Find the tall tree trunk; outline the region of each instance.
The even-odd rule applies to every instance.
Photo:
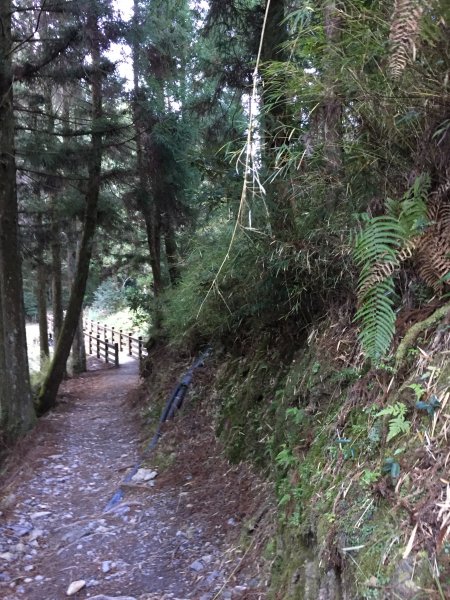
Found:
[[[71,362],[71,373],[74,375],[86,372],[87,369],[86,354],[83,327],[83,319],[81,315],[80,317],[72,345]]]
[[[41,370],[45,367],[46,360],[49,355],[49,346],[47,316],[47,273],[45,263],[44,265],[42,254],[39,254],[37,268],[37,279],[36,292],[38,308],[39,333]]]
[[[324,72],[324,80],[326,91],[326,95],[323,105],[323,147],[327,188],[325,200],[325,207],[328,213],[332,212],[337,208],[342,196],[342,170],[343,166],[342,149],[342,103],[337,90],[339,82],[336,77],[334,56],[336,55],[336,47],[341,37],[341,19],[334,0],[327,0],[324,6],[324,30],[327,43],[326,62]]]
[[[0,296],[1,300],[0,353],[0,426],[5,438],[11,439],[29,429],[35,420],[29,378],[21,265],[18,232],[18,217],[14,136],[13,87],[11,52],[12,47],[11,30],[11,20],[12,6],[10,0],[0,0],[0,234]]]
[[[43,230],[42,215],[38,215],[36,219],[36,234],[37,238],[36,257],[36,268],[37,272],[36,285],[36,294],[38,309],[39,337],[40,355],[40,365],[42,371],[45,368],[46,360],[49,356],[49,348],[47,314],[47,271],[44,259],[44,240],[45,236]]]
[[[148,126],[145,122],[143,111],[143,104],[144,100],[139,83],[139,60],[140,50],[139,37],[140,26],[139,22],[140,14],[138,0],[134,0],[134,25],[133,60],[134,94],[133,112],[136,135],[137,174],[139,183],[139,190],[137,196],[138,207],[143,216],[145,224],[150,257],[150,262],[153,278],[153,289],[155,297],[159,296],[163,288],[161,268],[161,220],[151,194],[151,188],[144,158],[143,133]]]
[[[265,143],[263,155],[266,160],[268,168],[272,170],[276,169],[277,156],[281,147],[287,143],[286,136],[286,107],[287,101],[283,96],[282,89],[277,102],[273,102],[268,96],[267,87],[263,89],[262,99],[263,106],[267,107],[264,111],[263,124]],[[294,217],[291,203],[289,199],[289,183],[279,178],[275,178],[266,184],[267,203],[270,214],[271,229],[275,237],[281,239],[290,238],[294,227]],[[286,14],[286,0],[271,0],[268,12],[262,55],[263,62],[277,61],[278,62],[286,60],[286,52],[282,45],[288,40],[287,24],[284,22]]]
[[[153,278],[153,290],[155,297],[159,296],[163,287],[162,281],[161,258],[161,228],[158,216],[155,212],[154,207],[151,206],[148,201],[144,201],[141,205],[141,211],[143,215],[145,224],[149,249],[150,261]]]
[[[102,144],[102,134],[100,128],[96,127],[103,115],[102,102],[102,71],[100,63],[101,56],[98,24],[94,9],[91,6],[87,20],[87,35],[89,40],[92,60],[92,73],[90,82],[92,91],[92,112],[91,157],[88,169],[88,177],[83,231],[77,264],[76,275],[72,287],[69,302],[60,337],[58,341],[50,370],[41,388],[38,400],[38,411],[42,413],[52,408],[56,403],[56,396],[63,377],[74,337],[79,323],[89,270],[95,232],[97,224],[97,211],[101,180]]]
[[[56,344],[59,338],[62,327],[63,317],[62,290],[62,273],[61,250],[60,225],[55,216],[53,214],[51,250],[52,262],[51,279],[52,283],[52,302],[53,324],[53,333],[54,343]]]
[[[70,367],[70,372],[72,375],[81,373],[86,371],[86,355],[84,342],[83,323],[82,315],[80,317],[72,345]],[[67,264],[68,278],[72,286],[76,276],[76,270],[77,256],[79,252],[79,245],[78,234],[75,226],[69,237]]]
[[[164,238],[166,254],[171,285],[174,286],[180,281],[180,273],[178,265],[178,251],[175,234],[175,230],[173,224],[172,219],[168,218],[167,219]]]
[[[51,203],[51,240],[50,244],[51,250],[51,280],[52,302],[53,326],[53,336],[55,345],[61,332],[63,318],[62,289],[61,237],[61,224],[57,204],[58,201],[56,197],[55,191],[52,186],[48,186],[47,193],[50,197]],[[55,123],[51,81],[44,86],[45,102],[49,133],[54,135],[55,129]],[[66,123],[69,119],[67,103],[64,96],[63,117]],[[48,35],[48,14],[43,21],[43,30],[45,35]]]

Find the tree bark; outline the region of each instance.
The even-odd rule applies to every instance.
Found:
[[[154,207],[151,206],[148,200],[143,200],[140,206],[141,211],[143,215],[146,229],[149,252],[150,264],[153,277],[153,290],[155,297],[159,296],[163,288],[161,264],[161,228],[158,217],[155,213]]]
[[[0,353],[0,426],[5,439],[11,439],[31,428],[35,418],[30,387],[25,326],[25,317],[18,229],[18,217],[14,136],[13,91],[11,53],[12,46],[11,31],[11,20],[12,6],[10,0],[0,0],[0,235],[0,296],[1,300]]]
[[[61,250],[61,242],[59,230],[60,226],[55,216],[53,216],[51,249],[52,263],[52,302],[53,324],[53,333],[54,343],[56,344],[59,338],[62,327],[63,317],[62,290],[62,273]]]
[[[325,164],[325,171],[327,186],[325,206],[328,213],[333,212],[340,202],[342,195],[342,170],[343,166],[342,145],[342,117],[343,107],[337,91],[339,83],[336,77],[335,67],[333,57],[336,52],[336,47],[341,37],[341,19],[336,7],[336,0],[328,0],[324,7],[324,27],[327,44],[327,63],[324,72],[324,81],[326,89],[326,96],[323,106],[323,148]]]
[[[64,374],[73,341],[79,322],[85,292],[97,223],[98,201],[101,181],[102,139],[103,135],[100,129],[95,126],[103,116],[102,99],[102,79],[103,73],[100,63],[101,56],[98,23],[93,6],[87,16],[87,35],[89,40],[92,62],[90,81],[92,93],[92,111],[91,158],[88,169],[88,177],[83,231],[74,282],[72,286],[68,307],[50,370],[41,388],[38,399],[38,412],[42,414],[55,406],[57,393]]]
[[[87,370],[85,346],[84,344],[83,321],[81,314],[77,326],[72,345],[70,367],[69,371],[71,375],[79,374],[84,372]],[[76,270],[77,256],[79,252],[79,242],[76,228],[75,226],[69,240],[67,262],[68,278],[72,286],[76,276]]]
[[[263,106],[267,107],[263,112],[263,136],[265,140],[263,153],[268,169],[274,172],[277,167],[277,156],[281,147],[287,143],[286,136],[286,109],[287,101],[280,89],[280,97],[276,103],[269,101],[267,87],[263,87],[262,98]],[[289,185],[280,178],[276,178],[266,183],[267,205],[270,213],[271,229],[275,237],[279,239],[291,238],[294,227],[294,216],[289,198]],[[272,0],[268,11],[265,35],[263,42],[262,62],[269,62],[273,61],[282,62],[287,59],[285,50],[282,45],[288,41],[288,33],[287,26],[284,21],[286,14],[286,0]]]
[[[138,35],[140,30],[139,19],[140,14],[138,0],[134,0],[134,12],[135,38],[133,44],[133,60],[134,94],[133,112],[136,135],[136,147],[137,173],[139,185],[137,196],[138,207],[143,216],[145,224],[150,258],[150,262],[153,278],[153,290],[155,297],[159,296],[163,287],[161,265],[161,220],[152,197],[150,184],[144,158],[144,151],[143,131],[148,128],[143,117],[143,96],[141,92],[139,81],[139,59],[140,49]]]
[[[40,253],[38,257],[37,272],[37,280],[36,293],[38,308],[39,336],[40,346],[40,361],[41,369],[45,368],[46,359],[49,357],[49,342],[48,335],[47,312],[47,274],[46,267],[43,261],[42,253]]]
[[[180,273],[178,265],[178,250],[176,240],[174,227],[171,219],[168,220],[164,237],[165,247],[170,281],[172,286],[176,286],[180,279]]]
[[[44,240],[45,236],[43,230],[42,215],[38,214],[36,218],[36,234],[37,238],[36,255],[36,269],[37,273],[35,290],[38,310],[39,337],[40,355],[40,367],[42,371],[45,367],[49,355],[49,348],[47,314],[47,269],[44,260]]]

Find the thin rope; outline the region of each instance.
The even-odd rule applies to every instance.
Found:
[[[248,175],[250,166],[254,125],[254,108],[257,98],[258,78],[264,40],[271,0],[267,0],[266,8],[264,18],[255,68],[253,74],[253,83],[252,92],[249,115],[249,122],[246,146],[246,154],[244,172],[244,180],[237,217],[230,242],[225,256],[210,286],[206,295],[201,304],[197,314],[198,319],[204,305],[214,288],[218,288],[217,281],[227,261],[230,257],[230,253],[234,243],[247,199],[247,192],[249,181]]]

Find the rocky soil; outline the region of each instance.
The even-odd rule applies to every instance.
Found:
[[[152,426],[144,432],[130,405],[138,385],[137,363],[130,362],[117,369],[106,368],[93,361],[89,373],[64,383],[58,408],[41,420],[36,429],[21,446],[21,456],[8,466],[0,497],[0,598],[7,600],[60,600],[67,597],[105,600],[109,598],[136,599],[199,599],[266,598],[266,583],[260,562],[253,561],[261,552],[261,541],[255,532],[248,534],[249,519],[257,525],[265,510],[266,487],[243,466],[232,467],[225,460],[206,420],[188,408],[184,415],[166,429],[159,452],[170,457],[165,467],[147,462],[137,478],[129,484],[122,485],[123,479],[142,454],[143,446],[153,433]],[[105,507],[119,488],[125,494],[121,502],[105,513]]]

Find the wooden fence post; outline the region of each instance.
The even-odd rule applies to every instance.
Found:
[[[96,346],[97,344],[96,350],[97,358],[100,359],[100,334],[97,334],[96,339]]]
[[[109,361],[109,350],[108,343],[109,343],[107,338],[105,338],[105,362],[108,363]]]
[[[119,345],[120,344],[116,343],[114,345],[114,349],[115,359],[114,357],[115,363],[115,367],[118,367],[119,365]]]
[[[121,353],[122,351],[122,340],[123,332],[121,328],[119,331],[119,347]]]
[[[88,337],[89,341],[88,346],[89,350],[88,351],[89,355],[92,355],[92,334],[88,333]]]
[[[111,341],[114,345],[115,341],[115,329],[113,325],[111,328],[112,337]]]
[[[133,334],[129,333],[128,338],[128,347],[129,353],[128,351],[129,356],[132,356],[132,335]]]
[[[138,341],[139,339],[138,347],[138,351],[139,361],[143,360],[142,359],[142,348],[143,344],[142,340],[142,336],[139,336]]]

